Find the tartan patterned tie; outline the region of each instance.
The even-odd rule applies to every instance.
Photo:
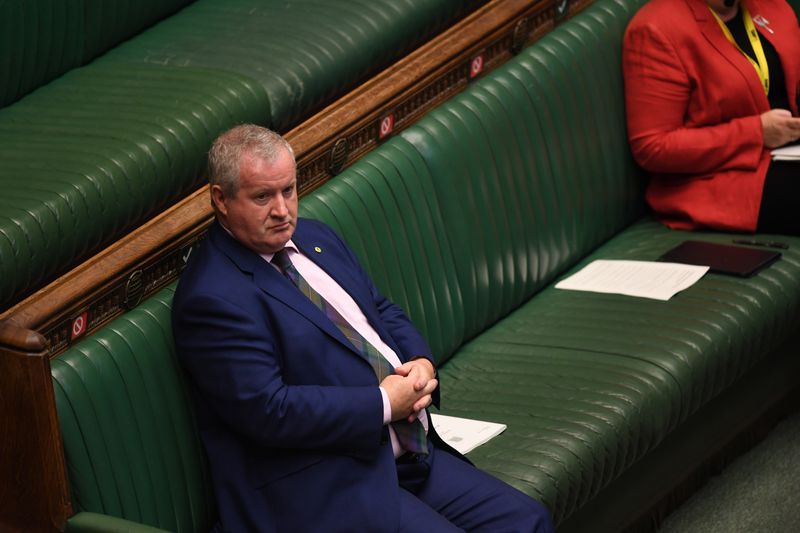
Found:
[[[286,248],[274,253],[272,261],[291,282],[307,297],[333,322],[360,353],[368,360],[376,374],[379,384],[387,376],[394,374],[394,369],[387,359],[370,343],[350,325],[344,317],[328,302],[307,283],[296,269],[289,258]],[[423,454],[428,454],[426,435],[422,424],[419,419],[409,422],[404,419],[390,423],[400,444],[406,451]]]

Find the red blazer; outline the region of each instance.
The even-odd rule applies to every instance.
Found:
[[[728,230],[755,231],[766,172],[770,161],[770,151],[763,146],[760,114],[770,109],[759,78],[750,62],[727,40],[704,0],[651,0],[634,16],[625,34],[623,52],[628,132],[633,154],[638,163],[652,174],[646,195],[647,201],[664,223],[671,227],[686,229],[709,227]],[[794,12],[784,0],[744,0],[753,18],[760,15],[769,22],[767,29],[757,25],[761,38],[770,41],[778,52],[785,73],[786,87],[771,90],[788,90],[794,116],[798,116],[797,97],[800,93],[800,29]]]

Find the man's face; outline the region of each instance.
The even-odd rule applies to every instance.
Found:
[[[296,170],[294,160],[284,148],[273,162],[268,163],[257,157],[245,155],[240,165],[239,190],[234,197],[226,197],[218,185],[212,185],[211,192],[221,221],[231,232],[238,241],[260,254],[274,253],[282,249],[292,236],[296,226],[298,202],[296,188]]]

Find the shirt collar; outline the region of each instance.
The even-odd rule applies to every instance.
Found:
[[[291,239],[285,244],[284,248],[290,250],[299,254],[299,250]],[[274,253],[269,253],[267,254],[258,254],[266,261],[271,263],[272,258],[274,257]]]

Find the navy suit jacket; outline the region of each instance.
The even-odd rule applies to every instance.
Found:
[[[399,490],[395,462],[383,416],[383,406],[376,375],[370,365],[314,304],[263,258],[240,244],[215,222],[181,277],[173,303],[173,324],[178,358],[188,373],[196,400],[199,429],[208,455],[221,522],[225,531],[395,531],[399,523]],[[428,345],[403,312],[379,293],[351,251],[329,227],[313,220],[299,219],[292,239],[296,246],[330,275],[353,297],[377,332],[404,362],[415,356],[432,357]]]

